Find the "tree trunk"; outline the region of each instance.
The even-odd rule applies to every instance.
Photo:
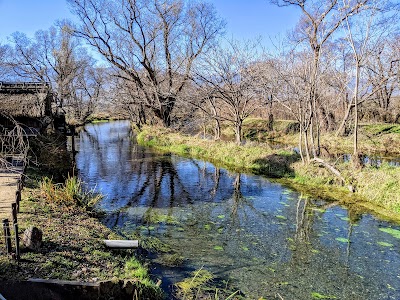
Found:
[[[356,78],[354,94],[354,110],[355,108],[354,115],[354,141],[353,154],[354,158],[358,158],[358,98],[360,75],[360,65],[358,60],[357,58],[356,71]]]
[[[171,114],[175,104],[175,100],[177,100],[173,97],[169,97],[165,98],[160,98],[160,108],[154,109],[153,110],[154,114],[161,120],[165,128],[166,127],[170,127],[171,123]]]
[[[305,161],[303,153],[303,131],[302,126],[300,121],[300,125],[299,140],[299,153],[303,164],[305,164]]]
[[[209,100],[209,103],[211,107],[214,119],[215,119],[214,137],[215,140],[219,140],[221,136],[221,132],[220,119],[219,121],[217,110],[215,104],[215,100],[213,97],[213,100]]]
[[[337,137],[343,133],[346,123],[349,118],[353,104],[351,103],[349,103],[346,110],[345,114],[341,123],[337,131],[336,132],[335,136]]]
[[[214,137],[215,140],[220,140],[221,136],[221,130],[220,123],[219,119],[215,119]]]
[[[272,113],[270,113],[268,117],[268,122],[267,127],[269,131],[273,131],[273,126],[274,118]]]
[[[241,144],[242,140],[242,122],[243,121],[239,120],[237,122],[236,120],[235,129],[235,142],[239,145]]]

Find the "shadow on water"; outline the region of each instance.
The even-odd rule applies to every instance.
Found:
[[[309,198],[260,176],[232,173],[206,162],[169,155],[160,155],[134,143],[128,122],[113,122],[99,125],[88,125],[79,135],[80,150],[77,156],[79,175],[88,185],[106,196],[100,205],[107,212],[103,222],[120,233],[140,235],[140,239],[152,243],[158,240],[159,253],[148,253],[154,273],[162,277],[163,287],[170,291],[173,284],[188,276],[191,271],[202,267],[241,290],[250,299],[275,298],[278,293],[285,299],[309,299],[323,297],[334,299],[400,299],[400,229],[398,225],[379,220],[367,213],[354,210],[320,199]],[[288,157],[267,157],[268,161],[274,161],[277,166]]]
[[[268,176],[272,178],[291,177],[295,176],[294,170],[291,166],[291,164],[299,160],[300,156],[296,153],[290,153],[292,154],[281,155],[277,154],[273,154],[263,157],[265,158],[254,160],[254,164],[260,167],[253,170],[254,174],[258,175],[263,174],[268,174]]]

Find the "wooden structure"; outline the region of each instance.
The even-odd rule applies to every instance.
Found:
[[[0,81],[0,112],[4,113],[12,117],[25,128],[27,132],[34,133],[42,131],[50,126],[54,126],[54,115],[52,111],[53,94],[49,83],[45,82],[4,82]],[[3,117],[0,116],[0,124],[7,128],[13,126],[12,122]]]

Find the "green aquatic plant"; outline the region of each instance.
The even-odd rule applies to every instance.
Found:
[[[209,224],[205,224],[204,227],[205,230],[211,230],[211,225]]]
[[[172,250],[171,246],[163,242],[159,239],[158,238],[149,236],[150,237],[141,237],[141,246],[145,249],[151,251],[163,253],[166,253],[172,251]]]
[[[385,242],[379,241],[376,243],[381,246],[388,247],[393,247],[393,244]]]
[[[224,250],[222,246],[218,246],[218,245],[214,247],[214,250],[223,251]]]
[[[349,239],[341,237],[339,237],[334,240],[336,240],[343,243],[348,243],[351,241]]]
[[[317,292],[312,292],[311,295],[312,298],[315,299],[337,299],[337,297],[332,295],[324,295]]]
[[[175,225],[180,223],[178,221],[174,216],[163,214],[161,214],[154,210],[154,209],[151,208],[147,210],[143,217],[144,222],[148,224],[158,224],[163,223],[171,225]]]
[[[187,278],[180,282],[176,283],[177,290],[177,294],[179,295],[181,299],[193,299],[198,291],[208,283],[214,278],[213,274],[206,270],[202,268],[200,268],[200,269],[193,272],[192,271],[191,277]]]
[[[232,288],[228,282],[224,281],[219,281],[219,284],[214,283],[215,278],[213,274],[206,270],[202,268],[191,273],[191,276],[187,278],[182,281],[175,284],[176,288],[175,298],[183,300],[225,300],[236,299],[234,300],[244,299],[241,294],[239,290]]]
[[[175,254],[168,254],[162,255],[161,259],[163,264],[173,267],[182,265],[184,261],[184,257],[181,255],[177,253],[173,253]]]
[[[395,229],[388,227],[386,228],[379,228],[380,231],[387,233],[398,239],[400,239],[400,230]]]

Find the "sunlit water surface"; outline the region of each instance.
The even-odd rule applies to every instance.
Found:
[[[299,299],[311,299],[321,297],[333,299],[400,299],[400,226],[380,220],[367,213],[360,213],[324,200],[308,198],[300,193],[259,176],[232,173],[206,162],[169,155],[160,155],[149,149],[138,146],[134,141],[128,121],[119,121],[87,126],[80,132],[76,159],[79,176],[91,187],[105,195],[100,205],[107,213],[103,221],[109,227],[119,232],[128,233],[136,232],[144,236],[154,236],[167,244],[184,259],[179,267],[170,267],[163,265],[162,255],[152,257],[154,273],[162,277],[164,287],[168,287],[188,276],[190,272],[201,267],[212,272],[218,278],[229,282],[250,299],[268,298]]]

